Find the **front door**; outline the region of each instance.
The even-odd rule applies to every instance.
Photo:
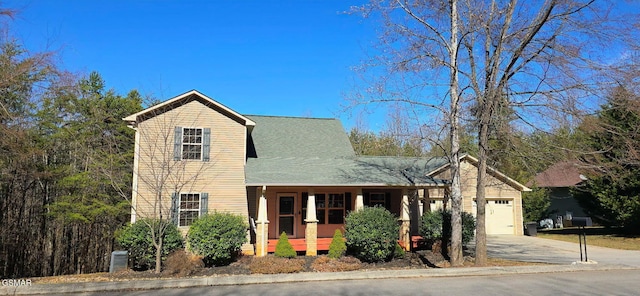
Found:
[[[295,238],[295,206],[296,194],[292,193],[278,193],[278,236],[283,232],[285,232],[289,238]]]

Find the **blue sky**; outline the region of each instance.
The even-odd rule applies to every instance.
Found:
[[[339,117],[347,129],[354,125],[355,114],[341,112],[345,93],[352,89],[355,75],[350,69],[364,58],[375,38],[375,30],[370,21],[364,22],[360,16],[342,13],[364,1],[312,0],[281,1],[72,1],[31,0],[27,1],[3,1],[1,6],[19,10],[19,14],[10,24],[11,33],[31,51],[57,50],[61,68],[81,75],[96,71],[102,75],[108,87],[123,95],[133,89],[162,101],[195,88],[242,114],[326,117]],[[369,123],[369,128],[378,129],[384,123]]]

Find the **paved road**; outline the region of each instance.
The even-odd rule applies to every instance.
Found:
[[[487,240],[488,256],[492,257],[529,262],[543,262],[555,264],[570,264],[574,262],[580,261],[580,247],[578,243],[572,243],[540,238],[538,237],[503,235],[490,235]],[[588,259],[596,262],[599,264],[620,265],[640,268],[640,251],[619,250],[588,245],[587,248]]]
[[[357,280],[346,280],[326,282],[288,283],[233,286],[205,287],[143,291],[79,294],[74,295],[98,295],[102,296],[123,295],[149,296],[166,295],[170,296],[185,295],[303,295],[307,296],[318,295],[429,295],[472,295],[476,296],[495,295],[638,295],[640,288],[640,270],[614,270],[612,271],[587,271],[575,272],[516,275],[433,278]]]

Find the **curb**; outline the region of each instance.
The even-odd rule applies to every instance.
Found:
[[[346,272],[310,272],[290,274],[217,276],[179,279],[160,279],[102,282],[94,282],[55,284],[45,284],[13,287],[7,286],[0,286],[0,295],[66,294],[70,293],[119,291],[124,290],[145,290],[169,288],[179,288],[215,286],[261,284],[319,281],[350,280],[376,279],[446,277],[477,276],[490,276],[516,274],[555,273],[564,272],[622,270],[639,269],[631,266],[617,265],[578,264],[570,265],[517,266],[501,267],[468,267],[437,269],[414,269],[392,270],[356,271]]]

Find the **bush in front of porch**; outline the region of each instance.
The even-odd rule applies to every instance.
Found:
[[[451,230],[451,212],[440,209],[438,210],[424,213],[421,219],[419,230],[420,234],[427,243],[437,245],[441,244],[444,241],[450,242],[451,238],[450,228]],[[462,242],[465,246],[473,239],[475,231],[475,219],[472,214],[463,211],[462,216]]]
[[[277,257],[288,258],[293,258],[297,256],[297,254],[292,245],[289,241],[286,233],[282,232],[276,245],[275,251],[274,255]]]
[[[390,260],[393,258],[399,236],[399,227],[396,216],[395,216],[383,207],[375,206],[377,207],[366,207],[361,210],[350,212],[345,219],[345,235],[347,248],[347,252],[353,255],[359,259],[366,262],[377,262]]]
[[[344,238],[340,229],[336,229],[330,245],[329,248],[328,257],[330,258],[337,259],[341,257],[345,254],[347,248],[346,245]]]

